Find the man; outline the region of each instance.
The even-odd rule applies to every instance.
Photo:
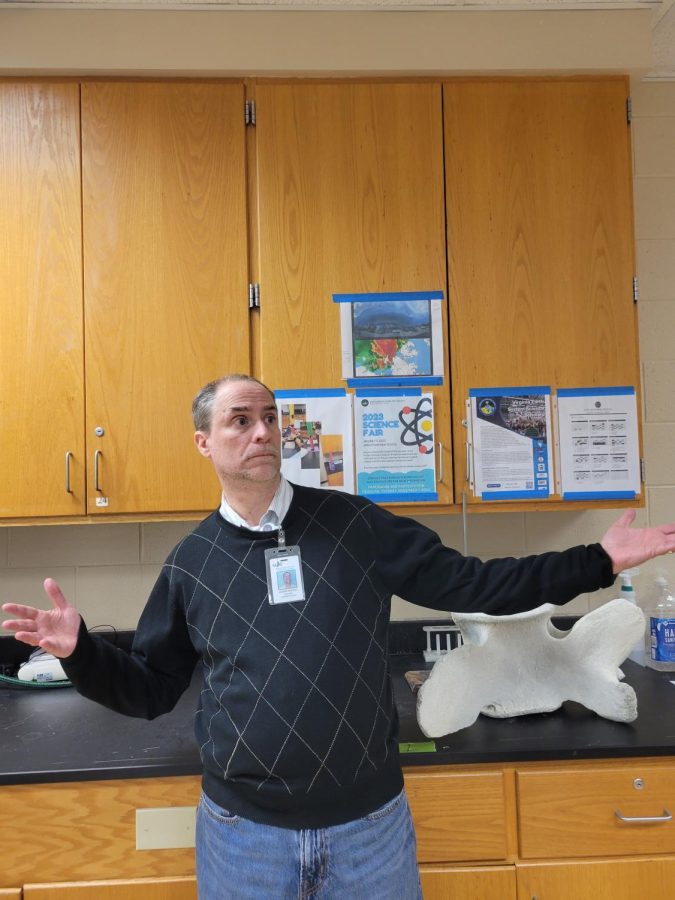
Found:
[[[130,655],[91,635],[51,578],[44,583],[54,608],[45,611],[9,603],[2,608],[16,618],[3,623],[18,639],[59,656],[67,674],[81,693],[123,713],[151,718],[170,710],[188,685],[195,665],[200,662],[203,685],[195,726],[203,763],[203,794],[197,821],[197,876],[200,900],[310,898],[408,900],[421,897],[412,829],[397,752],[397,721],[387,663],[387,634],[391,593],[439,609],[512,614],[550,601],[563,604],[578,594],[611,585],[617,572],[675,548],[675,525],[631,530],[634,512],[625,512],[598,544],[525,558],[480,561],[443,546],[433,532],[413,520],[393,515],[362,497],[292,485],[280,476],[280,435],[273,393],[248,375],[232,375],[204,387],[193,403],[196,448],[213,463],[222,487],[222,504],[172,551],[147,602]],[[280,589],[279,573],[292,572],[295,587]]]

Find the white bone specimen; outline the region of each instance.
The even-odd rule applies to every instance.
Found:
[[[619,683],[624,674],[619,667],[644,632],[645,622],[643,612],[627,600],[617,599],[609,602],[579,619],[569,631],[558,630],[550,621],[557,608],[548,603],[528,612],[503,616],[480,614],[452,614],[465,643],[441,657],[418,692],[417,717],[421,729],[427,737],[443,736],[473,724],[480,713],[499,718],[556,710],[566,700],[576,701],[605,718],[621,722],[632,722],[637,716],[637,702],[634,690],[629,685]]]

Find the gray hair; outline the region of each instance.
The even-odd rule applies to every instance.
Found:
[[[211,430],[214,403],[217,392],[222,385],[232,382],[251,382],[259,385],[269,392],[273,402],[276,402],[274,392],[258,379],[246,374],[236,373],[221,377],[206,384],[195,397],[192,404],[192,414],[195,430],[207,433]]]

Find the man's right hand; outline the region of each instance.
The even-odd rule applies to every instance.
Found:
[[[29,645],[41,648],[55,656],[61,658],[69,657],[75,649],[81,620],[80,615],[74,607],[70,605],[53,579],[47,578],[44,583],[44,588],[54,607],[48,611],[18,604],[6,603],[1,610],[17,618],[2,622],[2,627],[14,632],[16,639]]]

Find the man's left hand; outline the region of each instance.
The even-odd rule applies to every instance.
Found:
[[[630,527],[636,515],[635,509],[625,511],[615,523],[606,532],[600,543],[612,560],[614,574],[639,565],[652,558],[675,551],[675,523],[651,527],[637,528]]]

